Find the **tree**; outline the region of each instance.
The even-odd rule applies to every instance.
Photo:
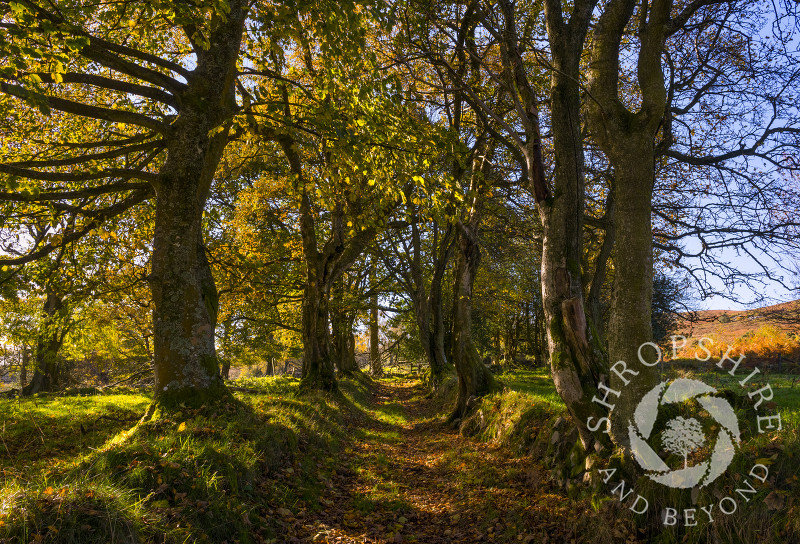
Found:
[[[202,242],[201,219],[214,174],[229,137],[232,116],[238,109],[235,99],[236,70],[249,4],[233,0],[224,4],[209,2],[195,5],[103,4],[2,3],[4,32],[0,47],[5,57],[14,57],[14,65],[3,68],[1,87],[4,103],[25,111],[40,109],[45,118],[47,138],[34,144],[6,146],[0,168],[9,191],[2,194],[2,200],[50,205],[78,219],[60,232],[35,239],[22,256],[0,259],[4,266],[23,265],[89,233],[102,222],[155,195],[157,204],[149,281],[154,303],[155,404],[168,407],[184,401],[199,402],[225,394],[219,376],[214,340],[217,306],[216,291]],[[19,177],[38,185],[26,192],[17,186]],[[139,35],[136,48],[126,43],[133,27]]]
[[[657,132],[664,114],[667,99],[661,61],[672,4],[670,0],[658,0],[647,6],[639,14],[639,32],[640,47],[637,58],[638,90],[642,101],[634,111],[620,99],[620,44],[638,3],[626,0],[609,2],[599,18],[592,45],[592,59],[590,65],[590,91],[594,99],[589,105],[592,136],[597,141],[614,169],[614,234],[615,238],[614,285],[608,331],[609,360],[632,363],[638,360],[640,346],[652,340],[651,309],[653,274],[653,257],[651,209],[655,171],[654,155]],[[624,385],[627,393],[616,401],[611,420],[611,436],[617,444],[627,445],[627,425],[640,398],[658,379],[655,367],[639,365],[635,382],[617,375],[611,375],[611,388],[620,391]]]
[[[382,375],[383,371],[380,348],[379,323],[378,319],[379,315],[377,294],[373,294],[370,298],[369,319],[369,347],[370,369],[373,376],[378,376]]]
[[[754,30],[758,9],[739,2],[699,1],[681,5],[668,0],[642,4],[624,0],[609,2],[600,17],[593,38],[589,88],[592,98],[588,103],[590,132],[613,168],[613,227],[615,240],[614,285],[608,335],[610,361],[637,361],[639,347],[652,339],[651,302],[653,283],[653,204],[657,177],[669,178],[670,205],[657,212],[664,228],[659,229],[657,247],[675,254],[674,263],[695,274],[682,260],[688,256],[676,241],[695,234],[701,244],[700,256],[708,252],[707,234],[718,247],[734,246],[748,254],[775,239],[777,251],[794,248],[797,221],[781,205],[763,221],[744,220],[776,193],[790,195],[780,185],[755,179],[757,169],[731,169],[731,162],[753,155],[775,166],[776,173],[792,171],[793,165],[785,160],[785,150],[797,148],[800,120],[780,93],[797,84],[797,60],[785,54],[787,38],[777,29],[775,38],[753,47],[729,47]],[[616,403],[610,424],[614,441],[625,446],[628,422],[640,396],[656,382],[655,367],[641,366],[634,384],[626,385],[627,379],[611,374],[611,386],[618,391],[625,384],[627,394]],[[708,176],[694,180],[695,167],[712,165],[735,178],[746,177],[746,191],[730,182],[720,181],[717,196],[713,196]],[[720,122],[744,103],[747,111],[759,112],[732,130]],[[706,212],[728,206],[734,221],[709,227]],[[677,146],[685,150],[686,143],[695,141],[697,130],[703,130],[705,144],[719,154],[704,155],[703,146],[689,144],[689,153],[675,148],[678,135],[686,139]],[[704,187],[699,203],[688,198],[673,199],[682,190],[697,196],[697,183]],[[728,77],[741,71],[749,81],[762,78],[763,88]],[[620,62],[629,52],[636,60],[633,65]],[[637,85],[622,84],[635,72]],[[689,222],[681,217],[686,213],[696,216]],[[663,156],[677,160],[665,166]],[[756,52],[743,58],[739,54],[744,51]],[[779,27],[783,17],[776,12]],[[734,283],[735,274],[725,280]],[[691,49],[696,54],[682,56]],[[740,104],[733,97],[744,98]]]
[[[701,447],[705,443],[705,439],[700,422],[693,418],[686,419],[679,416],[667,422],[667,427],[661,437],[663,446],[667,451],[684,456],[684,468],[688,467],[688,455]]]
[[[581,269],[583,226],[584,184],[583,136],[580,125],[581,111],[580,65],[584,43],[596,2],[592,0],[575,2],[565,22],[562,2],[544,2],[544,10],[553,65],[546,65],[551,81],[549,98],[555,158],[554,191],[548,184],[540,125],[540,73],[533,68],[542,66],[529,46],[539,11],[506,0],[487,6],[480,2],[469,2],[466,6],[446,4],[440,7],[442,15],[433,10],[425,11],[438,41],[427,39],[428,33],[420,31],[416,46],[447,78],[446,88],[455,90],[460,100],[467,104],[490,136],[506,149],[517,168],[519,183],[526,183],[536,203],[543,231],[541,285],[552,375],[557,389],[579,429],[582,442],[588,449],[595,441],[586,423],[591,417],[602,418],[602,411],[591,400],[596,392],[596,384],[606,371],[599,341],[586,317]],[[442,42],[448,44],[449,49],[442,49]]]
[[[435,388],[440,384],[448,364],[445,347],[445,337],[443,283],[451,259],[455,230],[448,220],[445,225],[441,225],[441,218],[437,218],[435,209],[424,209],[421,203],[430,201],[420,187],[414,187],[420,194],[406,196],[406,209],[410,227],[404,231],[388,231],[384,233],[385,241],[380,245],[382,262],[389,269],[413,307],[416,326],[420,343],[431,371],[430,385]],[[432,215],[427,220],[424,215]]]
[[[302,388],[307,389],[335,390],[336,386],[334,364],[331,355],[329,303],[332,288],[385,228],[392,213],[403,201],[407,187],[417,172],[419,156],[436,143],[435,131],[403,101],[402,91],[395,73],[379,69],[375,50],[369,47],[375,31],[384,27],[386,20],[372,17],[367,11],[336,6],[337,19],[331,31],[327,12],[300,13],[292,23],[294,38],[291,45],[301,54],[286,56],[278,43],[260,60],[259,70],[252,73],[278,76],[274,82],[254,89],[252,124],[254,133],[264,140],[278,144],[289,168],[286,187],[295,200],[305,266],[302,309],[302,330],[304,350]],[[338,39],[334,45],[323,42],[324,32],[335,32]],[[348,82],[358,80],[359,88],[354,92]]]

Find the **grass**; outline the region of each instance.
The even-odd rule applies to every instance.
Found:
[[[296,513],[321,507],[317,501],[324,476],[336,466],[335,456],[346,436],[345,420],[365,408],[367,396],[365,383],[345,380],[341,385],[343,396],[320,395],[296,397],[297,380],[282,378],[258,378],[235,383],[259,392],[236,394],[236,399],[192,410],[188,409],[157,421],[135,424],[129,420],[141,415],[150,401],[149,395],[45,396],[33,399],[0,401],[0,419],[5,422],[0,499],[0,540],[6,542],[268,542],[283,531],[281,516],[274,514],[279,507]]]
[[[700,515],[698,505],[718,504],[721,497],[735,494],[756,462],[769,466],[769,480],[757,487],[758,493],[738,509],[736,515],[728,516],[719,515],[714,523],[703,523],[705,517],[697,516],[700,523],[695,527],[681,526],[666,530],[660,518],[635,519],[611,497],[610,486],[581,486],[578,481],[583,471],[579,467],[570,474],[569,464],[553,467],[550,456],[554,422],[566,412],[545,370],[507,372],[500,377],[506,388],[502,391],[486,397],[461,427],[463,433],[503,444],[519,455],[530,454],[533,462],[541,462],[553,469],[551,478],[578,483],[571,497],[577,500],[589,496],[597,508],[620,509],[619,515],[637,524],[649,542],[779,542],[800,541],[800,487],[797,473],[800,466],[800,381],[796,375],[769,373],[758,374],[743,387],[738,383],[753,369],[741,370],[734,377],[715,367],[713,361],[702,365],[665,366],[661,379],[670,380],[681,377],[699,379],[721,391],[728,390],[739,399],[737,413],[743,435],[742,446],[725,474],[693,498],[690,490],[671,490],[651,484],[645,477],[635,484],[649,494],[651,502],[681,509],[694,507]],[[753,401],[746,395],[768,384],[772,386],[774,405],[757,413],[752,407]],[[780,411],[783,427],[781,431],[758,434],[755,423],[757,415],[772,415]]]
[[[785,430],[756,436],[751,429],[726,476],[694,498],[702,505],[720,499],[714,493],[731,494],[756,461],[769,466],[770,478],[735,516],[720,517],[716,523],[666,530],[652,520],[635,520],[626,507],[610,497],[610,487],[580,485],[581,472],[554,453],[551,437],[564,408],[545,369],[507,372],[500,377],[505,389],[483,398],[461,430],[497,447],[484,449],[441,435],[435,413],[409,411],[409,407],[426,405],[424,388],[401,385],[407,397],[402,403],[364,378],[340,382],[341,395],[296,396],[296,378],[245,378],[232,383],[249,391],[236,393],[232,401],[182,411],[157,421],[136,424],[150,401],[150,395],[131,391],[90,395],[44,395],[27,399],[0,400],[0,542],[284,542],[300,519],[311,519],[326,506],[324,488],[332,481],[347,482],[355,478],[364,485],[338,507],[347,511],[343,524],[356,523],[355,514],[385,525],[384,533],[401,530],[380,517],[387,512],[400,521],[417,507],[408,502],[408,472],[401,472],[397,454],[405,451],[409,430],[418,424],[429,430],[431,440],[443,440],[442,455],[430,469],[448,475],[445,495],[470,496],[476,488],[486,490],[479,530],[513,542],[530,506],[552,511],[564,503],[571,513],[585,510],[582,528],[594,522],[597,541],[614,541],[614,531],[630,527],[651,542],[793,542],[800,536],[800,489],[797,472],[800,467],[800,387],[793,375],[760,375],[744,389],[724,371],[670,366],[663,378],[698,377],[720,390],[729,389],[740,396],[770,382]],[[513,503],[514,516],[506,503],[490,501],[512,492],[507,482],[523,482],[542,488],[529,506]],[[688,509],[693,503],[690,491],[663,491],[639,481],[636,486],[652,495],[653,501]],[[454,391],[451,383],[442,387],[436,403],[448,414]],[[486,455],[502,455],[514,458],[509,464],[488,461]],[[504,513],[503,525],[490,520],[492,508]],[[752,409],[742,405],[739,420],[753,419]],[[562,421],[560,435],[569,436]]]
[[[44,468],[71,462],[75,457],[85,455],[102,446],[108,436],[130,427],[140,418],[150,401],[150,395],[141,393],[82,396],[55,396],[47,395],[0,401],[0,464],[3,468],[1,483],[6,484],[12,479],[38,472]]]

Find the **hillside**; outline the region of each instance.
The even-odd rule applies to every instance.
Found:
[[[678,353],[680,357],[691,358],[699,339],[705,337],[711,338],[716,346],[733,346],[733,353],[737,355],[743,353],[752,359],[767,361],[782,361],[786,359],[800,362],[800,300],[755,309],[739,311],[725,310],[709,310],[681,313],[672,333],[685,336],[689,341],[684,349]]]

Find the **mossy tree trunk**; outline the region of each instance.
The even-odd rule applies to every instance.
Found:
[[[303,312],[303,338],[304,354],[302,372],[302,388],[327,391],[333,391],[337,389],[330,337],[327,293],[316,288],[309,282],[306,286],[304,293]]]
[[[595,438],[589,428],[589,420],[603,417],[602,409],[591,401],[605,370],[602,346],[586,316],[581,269],[584,185],[583,135],[581,128],[580,60],[596,0],[577,0],[565,8],[559,0],[544,0],[545,19],[552,57],[550,98],[555,167],[555,190],[551,193],[546,179],[542,155],[538,99],[521,52],[529,46],[518,37],[517,29],[526,26],[516,20],[516,4],[510,0],[499,0],[502,17],[492,18],[480,14],[483,25],[496,27],[492,34],[499,38],[502,66],[503,86],[512,96],[519,127],[504,126],[510,150],[520,164],[531,187],[542,223],[543,239],[541,285],[547,345],[554,383],[577,427],[584,447],[589,448],[594,442],[609,443],[603,434]],[[476,104],[502,125],[503,120],[486,105]]]
[[[304,351],[301,384],[302,390],[312,390],[335,391],[337,388],[330,336],[328,307],[330,291],[330,285],[325,276],[326,269],[322,256],[317,249],[316,239],[308,194],[304,192],[302,196],[301,211],[301,228],[304,245],[304,253],[306,260],[306,280],[304,290],[302,308],[302,336]]]
[[[491,373],[481,360],[472,338],[472,297],[474,282],[480,261],[480,248],[478,238],[479,212],[474,206],[474,212],[466,224],[459,222],[459,232],[457,242],[454,294],[453,323],[453,360],[456,370],[458,382],[458,393],[452,419],[461,418],[468,412],[468,404],[471,398],[481,396],[494,390],[496,383]]]
[[[657,0],[639,5],[635,0],[613,0],[607,4],[596,28],[590,65],[590,91],[594,99],[590,101],[589,114],[591,133],[607,156],[614,171],[614,228],[616,240],[614,259],[615,272],[611,311],[608,327],[609,358],[613,361],[623,361],[640,374],[629,381],[611,373],[610,388],[625,393],[614,399],[615,405],[611,419],[611,437],[618,445],[628,448],[627,426],[642,395],[658,382],[657,368],[639,364],[639,347],[652,340],[651,312],[653,269],[651,206],[655,172],[655,139],[666,108],[666,94],[661,60],[672,4],[672,0]],[[638,111],[632,113],[619,99],[620,46],[638,5],[639,9],[638,35],[641,42],[637,60],[638,83],[642,101]],[[644,354],[646,358],[655,359],[655,352]]]
[[[379,323],[378,300],[377,294],[373,294],[370,299],[369,327],[370,349],[370,367],[372,376],[378,376],[382,375],[383,371],[380,350]]]
[[[215,346],[216,311],[218,306],[217,292],[202,242],[202,215],[216,169],[228,139],[227,119],[237,108],[234,95],[237,61],[243,34],[246,3],[235,0],[230,3],[228,18],[217,22],[210,34],[208,48],[196,47],[196,66],[180,97],[181,108],[167,139],[167,157],[155,185],[156,211],[151,274],[148,278],[153,296],[155,405],[168,409],[183,403],[196,404],[222,397],[227,393],[221,380]]]
[[[468,205],[465,217],[454,224],[457,232],[453,294],[453,336],[452,357],[458,380],[458,392],[455,406],[450,419],[463,418],[469,410],[470,399],[484,395],[496,389],[497,383],[488,368],[480,358],[472,336],[472,299],[474,283],[480,263],[480,253],[479,230],[483,213],[485,194],[488,188],[486,184],[491,178],[491,157],[493,150],[491,142],[481,135],[477,140],[472,152]]]
[[[60,295],[49,290],[47,291],[43,308],[42,321],[37,335],[34,356],[34,373],[30,382],[22,388],[22,395],[27,396],[42,392],[50,392],[59,390],[63,385],[63,370],[59,362],[59,353],[63,345],[67,330],[67,310]],[[26,354],[23,359],[28,359]]]
[[[594,335],[584,309],[584,292],[581,267],[583,247],[584,180],[583,137],[581,127],[580,60],[595,0],[578,0],[573,4],[569,19],[565,21],[562,3],[558,0],[545,0],[544,5],[545,19],[553,66],[550,91],[552,132],[554,141],[554,192],[550,192],[545,176],[541,147],[538,99],[527,77],[524,63],[520,54],[514,14],[514,6],[509,0],[502,0],[505,25],[503,31],[503,58],[509,83],[518,93],[518,110],[527,139],[519,144],[527,176],[537,203],[543,231],[541,286],[544,326],[552,375],[556,389],[563,400],[578,429],[580,438],[586,449],[597,441],[608,442],[601,436],[594,436],[589,429],[590,418],[600,419],[604,414],[592,401],[605,367],[599,338]]]

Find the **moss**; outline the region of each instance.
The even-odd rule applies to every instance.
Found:
[[[588,318],[587,319],[587,325],[589,329],[589,339],[592,348],[595,354],[599,354],[607,366],[608,356],[607,350],[602,341],[602,339],[593,320]]]
[[[580,262],[573,259],[567,258],[566,263],[568,271],[575,277],[580,277],[581,273],[581,267]]]
[[[567,352],[563,351],[557,351],[551,355],[551,368],[554,370],[562,370],[560,369],[574,370],[571,357]]]
[[[298,395],[302,395],[317,392],[337,393],[339,388],[336,379],[333,375],[329,376],[324,375],[321,373],[311,373],[301,379],[297,393]]]
[[[565,338],[561,326],[561,315],[555,315],[549,322],[550,327],[549,332],[553,340],[557,344],[565,344]]]
[[[228,402],[233,400],[229,390],[222,382],[217,380],[210,387],[204,388],[189,387],[179,388],[170,388],[165,391],[158,392],[153,402],[147,409],[144,420],[157,419],[163,414],[179,411],[185,408],[198,408],[205,405]]]
[[[282,529],[272,514],[277,507],[313,509],[338,452],[348,436],[344,421],[351,421],[371,400],[365,378],[342,381],[342,396],[319,395],[296,398],[297,381],[285,378],[259,378],[235,383],[260,392],[239,394],[196,407],[165,411],[152,408],[154,417],[122,432],[127,423],[116,423],[121,405],[128,406],[128,411],[139,412],[148,399],[144,396],[59,397],[42,401],[24,401],[51,421],[61,450],[70,451],[63,441],[74,440],[76,421],[96,421],[98,411],[113,415],[115,419],[100,421],[100,427],[87,436],[99,435],[100,442],[90,442],[80,455],[68,454],[56,464],[51,453],[49,463],[19,471],[5,481],[0,498],[0,542],[81,542],[85,543],[128,542],[272,542]],[[17,411],[16,401],[0,402],[0,410]],[[8,433],[4,438],[8,443],[15,437]],[[20,427],[19,433],[30,433],[30,429]],[[51,412],[61,418],[49,418]]]

